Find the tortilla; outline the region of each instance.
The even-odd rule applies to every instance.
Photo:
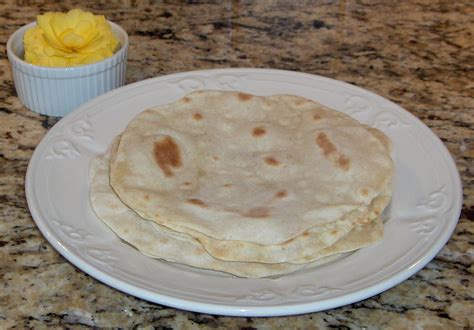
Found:
[[[190,94],[174,103],[157,107],[143,112],[132,120],[123,133],[118,149],[110,161],[111,185],[121,200],[143,218],[192,236],[208,237],[212,240],[244,242],[273,246],[283,244],[302,235],[311,228],[339,227],[337,231],[325,230],[319,249],[343,237],[355,224],[338,222],[352,212],[369,213],[374,199],[387,193],[393,173],[393,163],[384,145],[360,123],[348,116],[298,96],[284,95],[261,97],[235,92],[201,91]],[[296,253],[295,258],[309,256]]]

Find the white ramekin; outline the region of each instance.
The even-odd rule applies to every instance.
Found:
[[[85,102],[106,92],[124,85],[125,81],[128,47],[128,36],[125,30],[116,24],[110,22],[113,31],[120,41],[120,49],[111,57],[96,63],[71,67],[47,67],[39,66],[28,63],[23,60],[24,55],[23,36],[25,31],[35,26],[35,22],[24,26],[13,33],[7,43],[7,54],[12,67],[12,72],[16,90],[21,101],[26,107],[35,112],[51,116],[63,116]]]

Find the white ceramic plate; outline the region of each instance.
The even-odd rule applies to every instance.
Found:
[[[440,140],[420,121],[402,108],[375,94],[345,83],[313,75],[285,71],[250,69],[227,69],[182,73],[146,80],[114,90],[82,106],[56,124],[37,147],[29,165],[26,180],[26,194],[31,214],[47,240],[69,261],[90,275],[117,289],[150,301],[182,309],[215,314],[246,316],[268,316],[297,314],[328,309],[356,302],[384,291],[410,277],[430,261],[447,242],[457,223],[462,203],[462,193],[459,175],[452,159]],[[135,115],[150,107],[174,101],[196,89],[235,90],[261,95],[285,93],[303,96],[349,114],[360,121],[383,130],[393,140],[395,169],[393,200],[385,213],[385,236],[382,243],[356,252],[336,262],[318,268],[301,271],[275,279],[243,279],[220,273],[201,270],[148,258],[118,239],[93,213],[88,196],[89,192],[88,173],[91,159],[104,152],[113,138],[120,133]]]

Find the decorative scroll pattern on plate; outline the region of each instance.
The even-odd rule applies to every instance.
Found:
[[[205,83],[202,80],[198,79],[182,79],[175,82],[172,84],[179,89],[182,92],[186,94],[191,92],[194,91],[202,89],[205,87]]]
[[[51,221],[55,226],[57,231],[61,232],[63,236],[69,238],[69,245],[74,245],[75,248],[80,248],[81,251],[96,263],[107,267],[113,269],[119,259],[115,254],[115,253],[106,247],[97,245],[97,235],[93,235],[92,233],[81,228],[77,228],[67,224],[62,221],[55,219]]]
[[[314,285],[309,285],[304,285],[298,286],[288,290],[275,290],[266,289],[262,291],[255,291],[251,293],[236,299],[237,302],[245,303],[265,302],[269,302],[283,298],[289,300],[301,298],[301,297],[315,299],[323,295],[328,294],[334,292],[339,292],[343,291],[343,287],[333,287]]]
[[[441,187],[434,191],[430,193],[427,197],[422,199],[417,205],[418,208],[424,210],[425,212],[436,213],[444,212],[449,206],[449,202],[448,198],[446,185],[442,185]]]
[[[50,148],[49,153],[44,157],[48,160],[58,160],[67,159],[74,159],[80,156],[80,153],[76,147],[71,141],[65,140],[60,140],[53,144]]]
[[[73,122],[69,128],[71,135],[76,138],[88,141],[92,141],[94,137],[94,133],[91,121],[86,117]]]
[[[245,76],[227,75],[220,75],[215,78],[215,82],[216,81],[218,85],[217,87],[224,90],[237,89],[242,88],[242,81],[245,80]]]
[[[81,156],[80,146],[82,147],[92,143],[94,139],[94,131],[93,126],[88,114],[74,121],[64,128],[64,133],[58,135],[54,137],[55,142],[51,144],[51,146],[45,157],[48,160],[52,160],[75,159]]]
[[[363,114],[373,111],[374,108],[372,104],[366,97],[358,95],[352,95],[348,94],[350,95],[345,95],[344,106],[344,107],[343,111],[348,114],[352,116]]]
[[[114,252],[106,248],[102,247],[86,247],[85,251],[86,255],[87,255],[97,263],[108,266],[109,268],[113,268],[116,264],[119,259],[114,253]]]
[[[81,228],[81,229],[76,228],[71,226],[64,222],[56,219],[52,219],[54,220],[50,220],[55,227],[55,229],[62,233],[65,237],[67,237],[72,241],[73,241],[77,244],[85,244],[89,241],[94,237],[94,235],[87,231]]]
[[[409,127],[410,125],[399,116],[394,113],[386,111],[378,113],[371,122],[371,126],[376,127],[380,129],[385,129],[405,127]]]
[[[431,217],[421,217],[415,219],[411,221],[409,225],[411,230],[415,232],[417,234],[422,238],[426,238],[432,234],[437,228],[439,223],[438,219]]]

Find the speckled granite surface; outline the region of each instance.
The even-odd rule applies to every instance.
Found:
[[[46,242],[29,215],[24,192],[24,178],[28,162],[36,145],[57,120],[32,113],[23,107],[17,98],[5,52],[5,44],[9,35],[20,26],[33,20],[38,13],[51,10],[67,10],[79,4],[71,1],[6,1],[0,3],[0,277],[0,328],[17,327],[133,327],[152,326],[170,328],[326,328],[330,327],[411,329],[416,326],[424,329],[474,328],[473,241],[474,181],[474,6],[470,0],[456,1],[298,1],[225,2],[217,4],[155,4],[151,1],[80,1],[80,7],[106,16],[124,27],[130,35],[129,63],[127,81],[131,82],[169,73],[199,69],[230,67],[266,67],[308,72],[346,81],[375,92],[403,106],[427,124],[443,141],[456,161],[464,186],[464,202],[460,222],[447,245],[430,264],[412,278],[380,295],[342,308],[299,316],[271,318],[243,318],[221,317],[181,311],[140,300],[105,286],[68,263]]]

